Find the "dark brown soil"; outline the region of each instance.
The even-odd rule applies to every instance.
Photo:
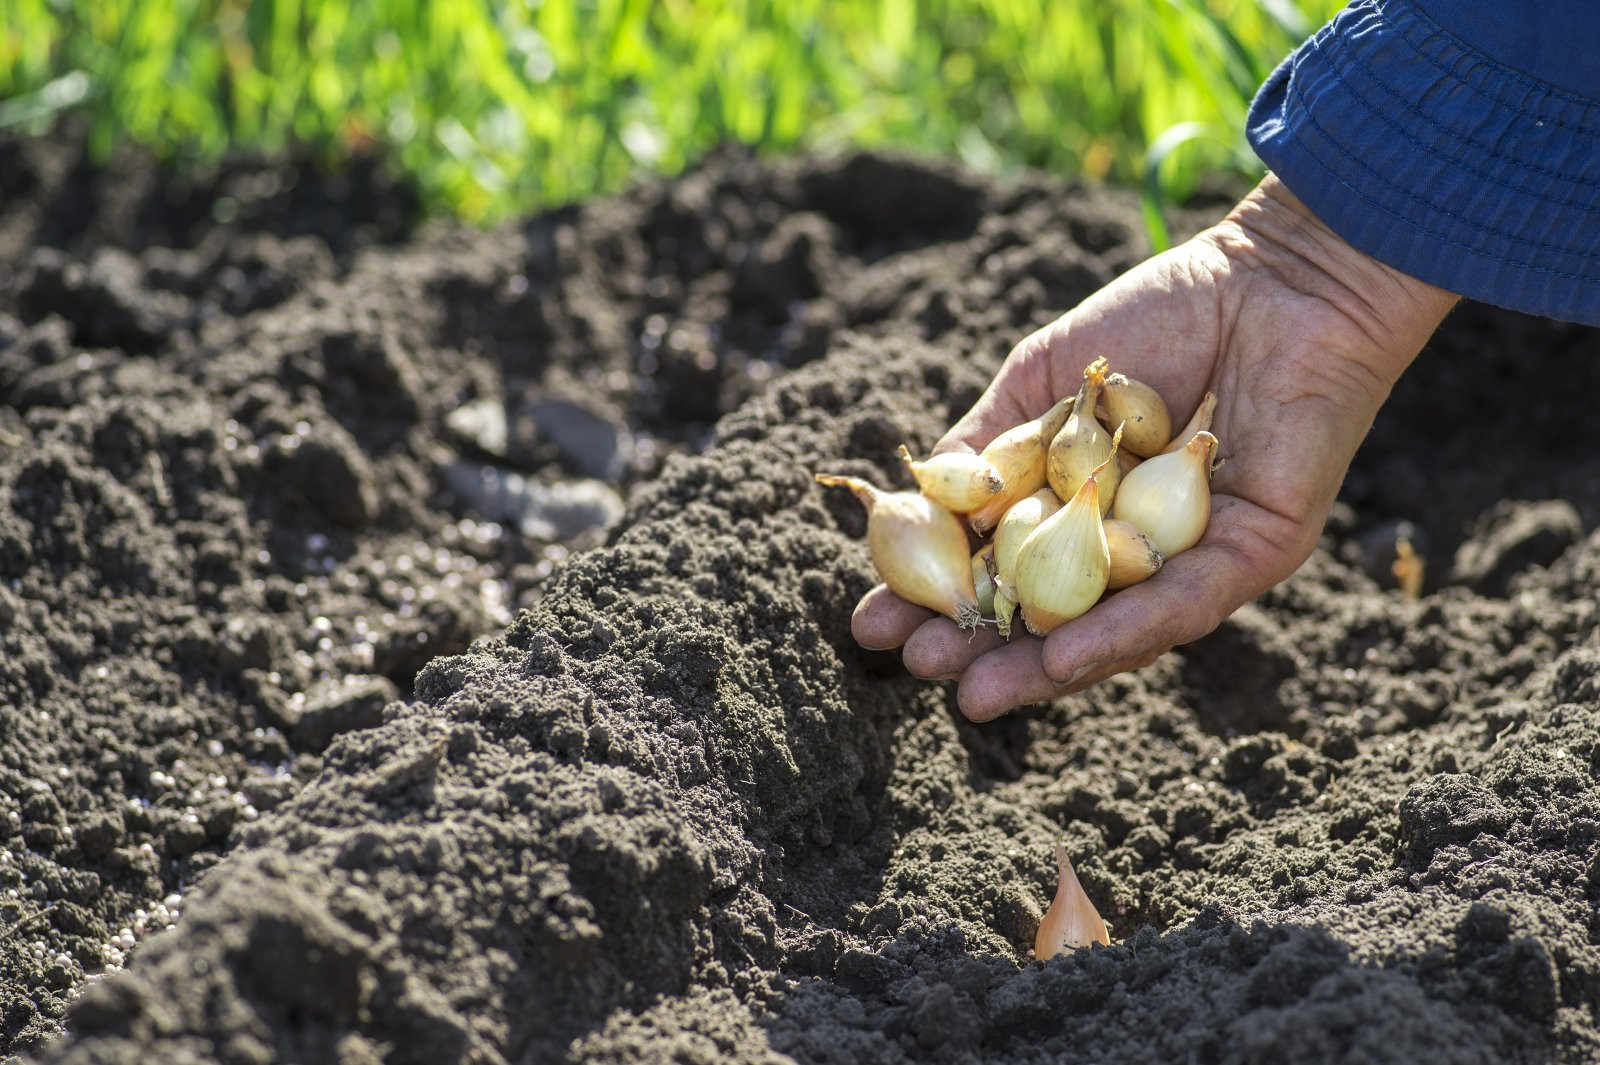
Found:
[[[1035,176],[1010,183],[877,155],[769,164],[724,154],[690,175],[485,234],[415,223],[413,199],[372,166],[333,178],[308,167],[244,163],[183,180],[134,160],[96,169],[57,144],[0,143],[0,955],[0,1051],[58,1063],[944,1062],[1594,1061],[1600,1054],[1600,620],[1600,420],[1600,334],[1474,307],[1459,310],[1400,386],[1357,461],[1322,546],[1301,572],[1200,643],[1083,695],[976,728],[959,719],[950,687],[919,683],[849,639],[850,607],[871,582],[859,509],[810,483],[819,463],[901,483],[894,445],[925,447],[972,402],[1010,344],[1140,259],[1137,215],[1128,197]],[[1063,836],[1117,943],[1038,965],[1026,957]],[[1398,521],[1427,543],[1429,594],[1413,603],[1381,583]]]

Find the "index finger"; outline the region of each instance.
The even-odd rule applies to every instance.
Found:
[[[1053,324],[1029,335],[1015,346],[985,392],[974,405],[933,447],[934,454],[952,451],[979,451],[1004,431],[1040,416],[1062,397],[1051,395],[1051,338],[1057,325]]]

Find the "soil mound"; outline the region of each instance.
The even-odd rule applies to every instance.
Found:
[[[999,183],[941,166],[879,156],[769,163],[724,154],[688,175],[486,234],[412,225],[406,195],[358,174],[344,218],[296,167],[239,163],[183,192],[200,221],[172,223],[160,173],[115,181],[49,144],[7,143],[0,166],[19,190],[0,217],[0,657],[1,1027],[8,1050],[51,1062],[1036,1061],[1586,1061],[1599,1054],[1600,661],[1593,593],[1600,570],[1600,429],[1587,414],[1600,362],[1596,333],[1467,306],[1452,318],[1379,417],[1318,551],[1300,572],[1202,641],[1129,678],[978,728],[962,721],[947,687],[916,682],[849,639],[849,609],[871,582],[859,507],[810,483],[820,463],[900,485],[894,446],[926,447],[973,401],[1011,343],[1142,256],[1130,199],[1039,177]],[[1026,959],[1061,837],[1118,942],[1039,965]],[[1430,560],[1428,595],[1413,603],[1389,588],[1385,557],[1403,520]]]

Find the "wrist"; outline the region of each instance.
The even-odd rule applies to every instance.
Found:
[[[1401,272],[1354,248],[1324,223],[1271,172],[1209,233],[1232,264],[1265,274],[1272,282],[1321,300],[1340,311],[1351,322],[1361,341],[1347,349],[1390,383],[1397,379],[1460,297]]]

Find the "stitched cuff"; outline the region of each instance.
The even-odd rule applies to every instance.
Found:
[[[1472,299],[1555,318],[1600,326],[1600,99],[1583,99],[1500,64],[1460,42],[1405,0],[1356,0],[1277,68],[1253,101],[1247,125],[1248,139],[1267,166],[1333,230],[1356,248],[1412,276]]]

